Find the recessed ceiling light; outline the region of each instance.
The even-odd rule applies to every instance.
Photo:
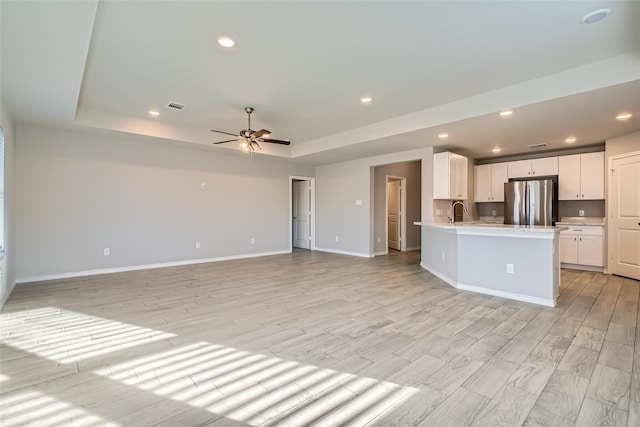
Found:
[[[443,132],[438,135],[438,136],[440,139],[444,139],[448,138],[449,134],[445,132]]]
[[[157,110],[153,109],[148,111],[148,114],[154,117],[156,117],[160,115],[160,114]]]
[[[221,46],[226,48],[230,48],[234,46],[235,45],[235,41],[229,36],[221,35],[216,38],[217,43]]]
[[[571,137],[567,137],[565,140],[565,142],[570,144],[576,142],[576,137],[572,136]]]
[[[604,8],[606,9],[601,9],[593,11],[587,14],[582,18],[580,22],[584,24],[591,24],[599,21],[605,18],[610,14],[611,10]]]
[[[497,153],[501,152],[501,148],[499,147],[494,147],[492,150],[492,152]]]
[[[360,98],[361,103],[366,104],[370,104],[372,102],[373,98],[370,96],[364,96]]]
[[[632,113],[624,112],[625,113],[621,113],[616,116],[616,119],[620,121],[625,121],[631,118],[633,115]]]
[[[513,111],[511,110],[505,110],[503,111],[502,111],[498,114],[502,117],[508,117],[512,115],[513,113]]]

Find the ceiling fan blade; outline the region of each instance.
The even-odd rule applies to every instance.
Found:
[[[216,142],[212,143],[215,145],[225,143],[231,142],[238,141],[237,139],[231,139],[233,140],[228,140]]]
[[[265,135],[270,135],[271,133],[270,131],[265,129],[260,129],[262,130],[255,131],[252,135],[256,138],[260,138]]]
[[[290,145],[291,143],[290,141],[284,140],[271,139],[265,138],[261,138],[262,141],[266,142],[279,144],[284,145]]]
[[[212,130],[210,131],[215,132],[228,135],[237,137],[240,135],[236,134],[230,133],[222,131],[216,130]]]

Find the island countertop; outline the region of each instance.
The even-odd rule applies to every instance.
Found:
[[[568,229],[568,227],[560,226],[529,226],[505,224],[487,223],[471,221],[472,222],[459,222],[454,224],[448,223],[430,223],[414,222],[414,225],[451,232],[456,234],[498,236],[503,237],[546,238],[553,239],[555,234]]]

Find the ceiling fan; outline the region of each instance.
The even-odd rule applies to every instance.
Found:
[[[242,141],[242,147],[244,151],[258,151],[262,149],[259,143],[265,142],[286,145],[290,145],[290,140],[282,140],[266,138],[272,133],[269,130],[263,129],[255,131],[251,129],[251,115],[254,110],[254,107],[245,107],[245,111],[248,115],[248,124],[247,129],[241,131],[237,134],[216,130],[212,130],[210,131],[236,137],[237,138],[213,143],[214,145],[237,141]]]

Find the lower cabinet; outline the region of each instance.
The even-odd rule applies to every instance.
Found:
[[[600,267],[604,267],[603,246],[603,226],[571,226],[569,229],[560,233],[560,261],[564,263],[591,266]]]

